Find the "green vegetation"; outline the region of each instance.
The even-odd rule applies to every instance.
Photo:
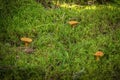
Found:
[[[0,80],[27,80],[25,79],[32,80],[119,80],[120,76],[119,71],[120,73],[120,15],[120,7],[115,4],[98,5],[84,6],[79,6],[74,4],[70,5],[65,3],[56,8],[55,7],[49,8],[44,8],[42,5],[31,0],[28,1],[22,0],[14,3],[14,0],[13,0],[12,4],[5,5],[4,0],[2,5],[0,8],[0,65]],[[22,37],[27,37],[32,38],[33,42],[29,44],[29,47],[33,48],[35,52],[28,54],[20,50],[20,47],[24,47],[24,43],[19,39]],[[104,56],[100,58],[97,62],[94,54],[99,50],[103,52]],[[67,22],[71,20],[75,20],[80,23],[73,29]]]

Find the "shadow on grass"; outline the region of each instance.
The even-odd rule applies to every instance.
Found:
[[[26,68],[28,69],[22,68],[18,68],[11,66],[13,67],[8,66],[6,67],[0,67],[0,80],[7,80],[5,79],[10,80],[34,80],[32,79],[37,80],[45,80],[45,73],[40,67],[34,68]]]

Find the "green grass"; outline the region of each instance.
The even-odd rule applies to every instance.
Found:
[[[119,71],[120,72],[120,45],[120,9],[118,6],[108,5],[100,5],[88,6],[78,7],[80,6],[72,7],[62,7],[54,9],[49,9],[43,8],[40,4],[34,3],[30,3],[27,5],[23,5],[16,10],[11,13],[0,25],[2,29],[0,37],[1,38],[0,47],[0,80],[23,80],[27,78],[29,80],[85,80],[118,80],[120,77]],[[20,38],[25,36],[32,38],[33,42],[29,46],[35,49],[34,54],[27,54],[19,50],[17,47],[24,46],[24,43],[20,41]],[[99,60],[101,61],[96,61],[94,55],[98,50],[104,51],[104,56]],[[67,22],[72,19],[76,20],[80,22],[75,28],[72,28]]]

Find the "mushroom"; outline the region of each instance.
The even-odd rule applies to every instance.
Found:
[[[68,23],[73,27],[75,27],[75,25],[76,25],[80,22],[76,21],[69,21]]]
[[[23,37],[22,39],[21,37],[21,41],[25,42],[25,45],[27,48],[28,44],[32,42],[32,39],[30,38]]]
[[[97,51],[94,55],[96,56],[96,60],[99,61],[100,60],[100,56],[101,57],[105,54],[101,51]]]

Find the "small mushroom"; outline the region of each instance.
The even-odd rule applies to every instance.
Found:
[[[101,57],[105,54],[101,51],[97,51],[94,55],[95,55],[97,61],[101,60],[100,59],[100,57]]]
[[[25,42],[25,47],[27,47],[30,42],[31,44],[32,40],[33,39],[24,37],[20,39],[22,40],[21,41]]]
[[[74,27],[80,22],[76,21],[69,21],[68,24],[69,24],[73,27]]]

